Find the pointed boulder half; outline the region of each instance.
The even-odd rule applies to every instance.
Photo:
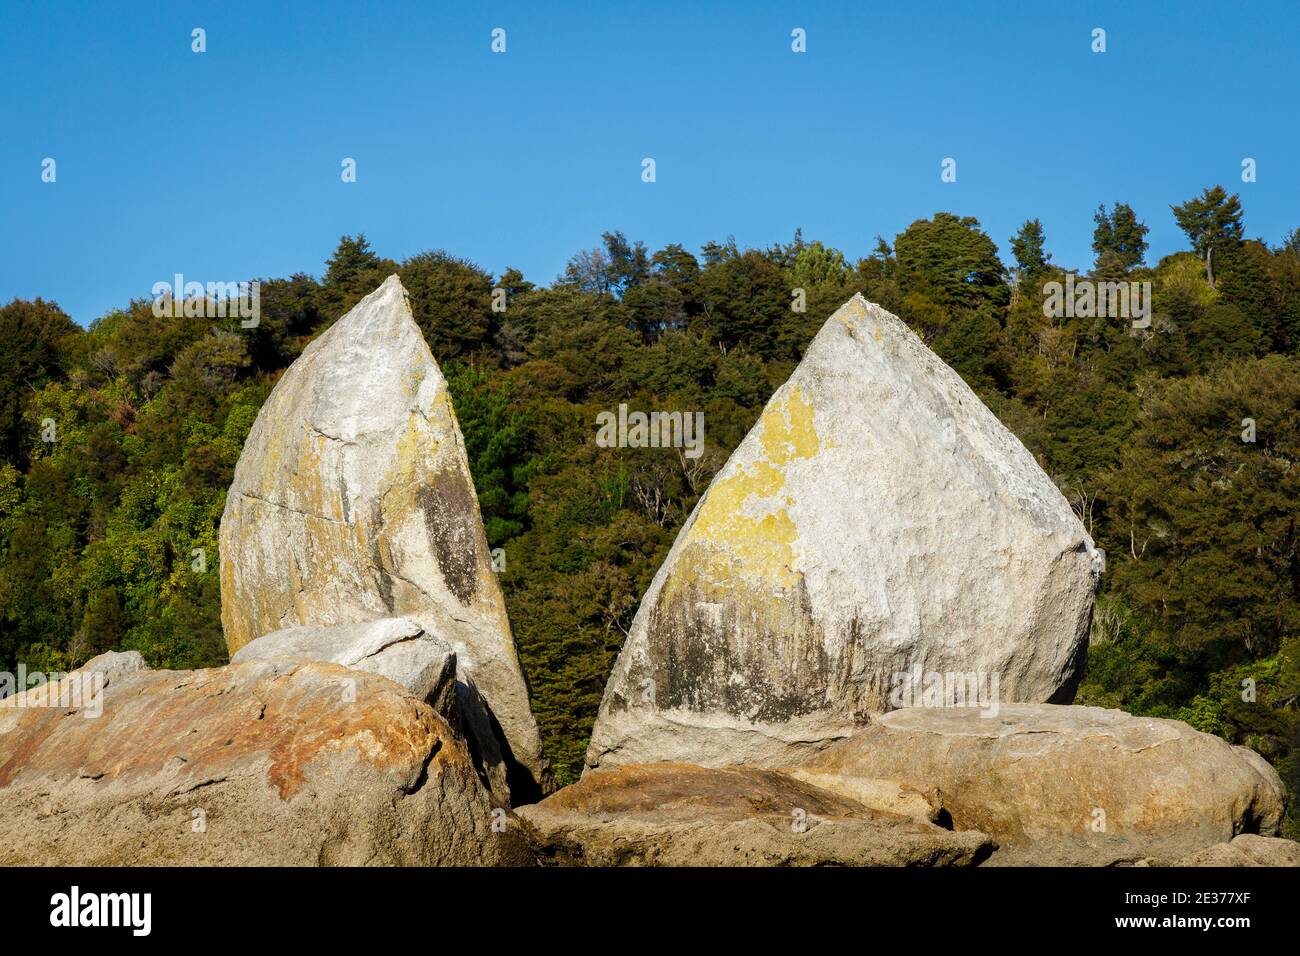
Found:
[[[231,654],[264,634],[294,626],[326,627],[404,616],[453,648],[467,711],[480,710],[477,726],[500,739],[469,741],[500,786],[508,776],[512,791],[544,789],[549,778],[498,582],[494,574],[462,438],[444,378],[413,319],[404,288],[395,274],[307,347],[284,374],[259,413],[237,465],[220,528],[222,623]]]
[[[607,686],[586,760],[591,767],[660,761],[771,766],[792,763],[894,707],[940,702],[944,694],[1028,702],[1069,701],[1082,664],[1101,556],[1061,493],[1031,455],[964,383],[898,318],[857,295],[832,316],[697,505],[645,595]]]

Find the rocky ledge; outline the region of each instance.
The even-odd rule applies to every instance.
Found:
[[[111,670],[94,718],[83,708],[46,706],[28,695],[61,695],[62,685],[49,685],[0,701],[0,865],[479,865],[530,864],[534,857],[517,821],[492,801],[463,742],[428,704],[386,678],[330,663],[260,661],[196,671]],[[66,679],[100,668],[100,660]]]
[[[986,858],[994,847],[986,833],[956,832],[898,814],[879,811],[776,771],[745,767],[711,768],[661,762],[594,772],[536,805],[520,808],[543,862],[558,865],[768,866],[815,865],[894,866],[971,866]]]

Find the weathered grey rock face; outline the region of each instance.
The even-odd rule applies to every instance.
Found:
[[[263,636],[245,645],[231,657],[232,664],[260,660],[326,661],[384,676],[407,688],[419,699],[424,700],[445,717],[455,708],[456,654],[446,642],[426,633],[418,623],[408,618],[384,618],[368,622],[324,627],[303,626],[282,629]]]
[[[128,651],[124,652],[108,651],[93,658],[77,670],[82,674],[98,673],[104,676],[106,684],[119,676],[138,671],[149,669],[139,651]]]
[[[1205,848],[1177,862],[1174,866],[1197,867],[1300,867],[1300,843],[1288,839],[1265,837],[1253,834],[1243,834],[1230,841]]]
[[[998,700],[1035,702],[1069,700],[1081,668],[1100,556],[1063,496],[1027,451],[951,370],[893,315],[857,296],[833,315],[698,504],[646,594],[607,686],[586,761],[592,767],[675,759],[710,766],[737,763],[769,767],[788,764],[863,725],[870,715],[887,710],[905,672],[964,673],[997,688]]]
[[[739,767],[716,769],[667,763],[592,772],[540,803],[521,808],[518,814],[527,822],[543,862],[557,865],[772,866],[969,866],[988,856],[993,846],[987,835],[975,832],[954,832],[898,814],[882,813],[774,771]]]
[[[463,444],[444,379],[412,317],[401,282],[393,275],[310,345],[281,378],[259,414],[241,455],[229,493],[220,531],[223,629],[232,654],[261,635],[297,625],[324,626],[360,623],[379,618],[408,617],[453,646],[463,687],[478,687],[502,733],[501,749],[535,789],[550,783],[501,594],[494,574]]]
[[[420,624],[408,618],[383,618],[362,623],[320,627],[304,626],[283,629],[256,639],[233,654],[232,663],[260,660],[295,661],[326,661],[388,677],[430,704],[465,740],[481,776],[493,795],[504,801],[511,800],[510,775],[488,708],[470,676],[457,679],[456,654],[446,642],[426,633]],[[517,803],[521,794],[513,794]]]
[[[1275,835],[1284,810],[1285,792],[1278,776],[1260,755],[1173,720],[1135,717],[1118,710],[1076,706],[1009,704],[990,717],[975,708],[908,708],[883,715],[865,730],[824,750],[799,768],[814,779],[835,778],[850,786],[856,781],[896,780],[920,789],[933,787],[940,807],[956,829],[975,829],[990,834],[1000,847],[989,863],[1023,865],[1104,865],[1145,860],[1162,866],[1246,832]]]
[[[494,803],[479,779],[464,743],[429,706],[389,680],[335,664],[258,661],[205,670],[119,672],[104,688],[102,713],[93,719],[67,707],[30,706],[29,692],[0,702],[0,865],[473,865],[530,864],[534,859],[520,822]]]

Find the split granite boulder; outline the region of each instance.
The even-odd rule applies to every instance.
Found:
[[[0,865],[530,865],[534,859],[520,824],[484,789],[463,742],[427,704],[386,678],[332,664],[258,661],[196,671],[115,670],[103,687],[98,717],[83,708],[47,705],[61,693],[54,684],[0,701]]]
[[[589,768],[666,761],[772,767],[793,764],[900,703],[898,676],[916,671],[972,675],[999,701],[1068,702],[1080,674],[1101,556],[1060,492],[1030,454],[968,387],[899,319],[857,295],[831,317],[698,504],[645,595],[606,688],[586,758]]]
[[[712,768],[662,762],[592,772],[538,804],[519,809],[544,864],[556,865],[619,866],[668,866],[970,866],[988,856],[993,844],[983,832],[955,832],[901,815],[878,812],[775,771],[742,767]]]
[[[1118,710],[1079,706],[1003,704],[995,712],[972,708],[906,708],[875,719],[870,727],[814,756],[795,771],[802,779],[830,783],[837,793],[851,793],[872,781],[886,780],[931,790],[942,815],[955,828],[987,832],[1000,847],[989,863],[1028,865],[1105,865],[1146,860],[1162,866],[1245,833],[1275,836],[1285,807],[1285,791],[1277,774],[1260,755],[1174,720],[1136,717]]]
[[[460,694],[469,706],[481,694],[496,741],[477,741],[480,753],[500,752],[520,800],[537,797],[552,785],[490,556],[463,443],[445,381],[414,320],[399,278],[392,276],[307,347],[278,382],[256,419],[236,468],[220,529],[222,623],[231,654],[263,635],[289,627],[359,624],[381,618],[406,617],[451,646],[457,661]]]

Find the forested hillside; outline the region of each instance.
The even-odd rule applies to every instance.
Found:
[[[245,436],[277,377],[315,336],[394,271],[411,293],[415,316],[451,384],[491,545],[506,549],[502,583],[545,743],[563,783],[575,778],[609,670],[644,592],[686,516],[827,316],[856,291],[900,316],[972,386],[1053,476],[1108,557],[1080,701],[1173,718],[1255,748],[1277,766],[1294,794],[1300,784],[1300,232],[1275,245],[1247,238],[1240,203],[1217,186],[1171,211],[1188,236],[1188,250],[1148,264],[1143,222],[1122,202],[1096,212],[1094,264],[1074,279],[1151,282],[1153,309],[1147,328],[1124,318],[1044,315],[1047,284],[1066,280],[1036,219],[1011,238],[1009,263],[974,219],[936,212],[858,259],[802,238],[766,249],[740,249],[734,241],[651,250],[612,231],[546,286],[510,270],[498,278],[444,251],[385,260],[360,237],[344,237],[319,280],[306,275],[262,280],[260,323],[246,330],[237,319],[155,318],[150,300],[137,300],[81,329],[51,301],[13,301],[0,311],[0,669],[66,670],[107,649],[138,648],[155,667],[197,667],[226,661],[219,618],[217,531],[225,494]],[[695,459],[678,449],[597,447],[596,415],[619,406],[705,413],[705,450]],[[505,290],[505,311],[492,309],[497,288]]]

